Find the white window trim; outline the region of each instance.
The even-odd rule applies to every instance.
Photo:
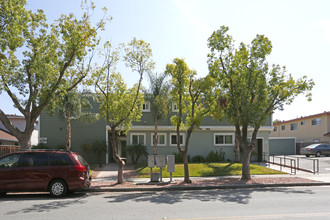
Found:
[[[162,144],[158,143],[158,146],[166,146],[167,144],[167,134],[165,133],[158,133],[158,138],[160,135],[164,135],[164,144]],[[153,141],[153,137],[154,133],[151,133],[151,146],[154,146]]]
[[[178,104],[173,102],[172,103],[172,112],[178,112],[179,111],[178,108]],[[176,104],[176,108],[175,110],[175,106]]]
[[[170,141],[169,139],[170,146],[177,146],[177,144],[172,144],[172,141],[171,143],[172,138],[170,138],[174,135],[177,136],[177,133],[170,133],[169,137]],[[183,143],[179,146],[184,146],[185,144],[185,133],[180,133],[180,137],[182,134],[183,138]]]
[[[133,135],[143,135],[144,137],[144,145],[146,145],[146,133],[131,133],[130,136],[130,144],[133,145]]]
[[[150,102],[147,101],[143,103],[142,108],[142,112],[150,112]],[[148,108],[147,109],[143,109],[143,105],[147,105]]]
[[[214,133],[213,139],[214,143],[214,146],[231,146],[235,145],[235,138],[234,133]],[[216,136],[217,136],[220,135],[224,136],[228,135],[232,136],[233,143],[229,144],[216,144]]]

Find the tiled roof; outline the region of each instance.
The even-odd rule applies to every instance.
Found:
[[[1,129],[0,130],[0,140],[13,141],[18,141],[17,138],[12,135]]]

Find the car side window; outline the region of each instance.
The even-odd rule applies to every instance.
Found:
[[[36,153],[34,154],[33,155],[33,166],[47,166],[49,165],[48,160],[49,162],[48,155],[47,153]]]
[[[18,165],[18,163],[20,158],[20,154],[12,154],[0,159],[0,168],[6,168],[17,167]]]
[[[53,154],[49,154],[50,165],[52,166],[65,165],[72,165],[72,161],[71,160],[68,156],[69,155],[63,154],[51,153]]]
[[[33,165],[33,157],[32,153],[26,153],[22,154],[22,155],[19,162],[19,166],[22,167],[32,167]]]

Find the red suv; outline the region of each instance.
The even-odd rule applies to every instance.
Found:
[[[32,150],[30,151],[23,151],[12,153],[0,158],[0,194],[6,194],[7,192],[26,191],[49,191],[52,196],[57,197],[63,196],[69,191],[85,188],[89,187],[91,183],[90,168],[85,159],[78,154],[70,151],[42,150]]]

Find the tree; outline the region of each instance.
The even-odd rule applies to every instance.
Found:
[[[147,75],[149,76],[150,88],[144,92],[145,94],[145,100],[150,103],[150,108],[151,112],[154,122],[155,125],[153,139],[153,143],[154,147],[153,154],[156,155],[158,154],[158,123],[168,115],[170,106],[170,99],[169,95],[170,89],[170,84],[166,83],[165,79],[167,75],[163,74],[158,75],[156,74],[154,75],[150,73]]]
[[[210,110],[205,103],[208,99],[205,95],[210,94],[210,90],[212,83],[212,79],[208,77],[200,79],[196,79],[196,71],[190,70],[184,60],[177,58],[173,59],[173,64],[167,64],[165,73],[171,76],[172,89],[171,94],[173,101],[178,105],[178,114],[171,117],[171,122],[176,128],[177,139],[176,142],[179,153],[183,156],[184,168],[184,182],[191,183],[189,175],[188,158],[188,154],[189,142],[191,135],[195,128],[199,127],[203,118],[207,115]],[[186,135],[184,148],[181,147],[180,134],[181,130],[186,130]]]
[[[313,80],[308,80],[306,76],[294,81],[292,76],[286,74],[286,68],[278,65],[274,65],[270,67],[266,60],[267,56],[271,53],[272,47],[270,40],[266,37],[262,35],[257,35],[252,41],[250,46],[243,43],[235,50],[232,37],[227,34],[229,27],[222,26],[219,30],[215,31],[208,40],[208,46],[211,51],[208,56],[208,63],[210,75],[214,78],[217,84],[217,95],[218,105],[223,107],[213,112],[215,118],[220,111],[220,115],[224,110],[228,122],[232,123],[235,127],[236,140],[242,152],[242,180],[250,180],[250,156],[256,145],[256,139],[259,128],[263,125],[268,117],[277,109],[283,110],[283,105],[291,103],[297,95],[304,93],[309,100],[311,96],[310,92],[314,84]]]
[[[68,93],[67,93],[60,97],[58,105],[58,109],[61,116],[66,119],[67,124],[66,149],[68,152],[71,148],[71,120],[78,120],[86,122],[91,122],[97,120],[98,114],[87,111],[88,108],[89,110],[92,106],[88,100],[87,94],[78,93],[77,91],[72,91]],[[88,96],[90,97],[93,95],[89,94]]]
[[[26,0],[9,0],[0,2],[0,73],[0,91],[6,92],[11,99],[15,106],[25,118],[26,124],[25,130],[21,131],[16,127],[10,123],[4,112],[0,108],[0,119],[4,125],[18,140],[23,149],[31,148],[30,139],[34,126],[35,122],[39,116],[45,109],[54,110],[56,97],[73,89],[87,77],[90,70],[90,66],[91,59],[86,59],[89,52],[93,50],[98,43],[97,30],[104,28],[105,21],[103,18],[95,27],[91,25],[90,16],[86,11],[80,20],[72,14],[68,15],[63,15],[51,25],[46,24],[46,18],[42,10],[39,10],[35,13],[24,8]],[[87,6],[86,10],[91,8],[94,9],[93,5]]]
[[[115,72],[116,63],[117,63],[119,59],[117,51],[113,51],[110,43],[105,43],[104,55],[105,61],[102,69],[98,73],[96,84],[96,90],[99,97],[99,101],[101,102],[100,109],[100,114],[107,122],[111,129],[111,142],[113,159],[115,160],[118,165],[118,184],[124,183],[123,176],[123,169],[125,162],[119,156],[116,148],[117,144],[117,140],[116,136],[118,131],[125,133],[131,128],[131,122],[139,120],[142,114],[142,105],[144,100],[143,95],[141,92],[141,85],[144,72],[150,72],[154,67],[154,63],[151,58],[152,54],[150,47],[150,45],[142,40],[136,40],[135,38],[127,45],[122,45],[125,52],[124,60],[127,66],[139,73],[139,82],[130,89],[128,89],[121,76],[121,75]]]

